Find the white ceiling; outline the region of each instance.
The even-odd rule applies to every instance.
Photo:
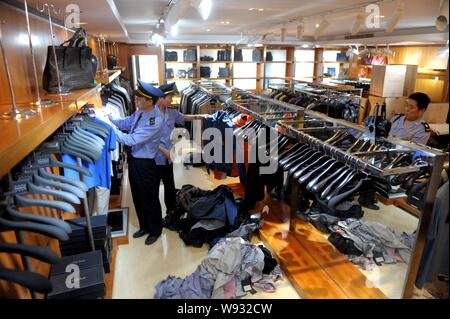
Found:
[[[280,42],[280,32],[284,25],[288,30],[288,42],[299,44],[295,37],[298,22],[293,20],[303,18],[305,27],[304,41],[322,43],[369,43],[411,41],[429,43],[445,43],[448,38],[448,32],[438,32],[434,27],[439,8],[440,0],[405,0],[405,14],[392,35],[384,33],[387,21],[395,10],[397,1],[385,0],[380,6],[383,18],[379,29],[362,28],[359,34],[374,33],[378,38],[366,40],[344,40],[349,34],[358,13],[364,12],[365,5],[377,1],[358,0],[213,0],[213,8],[209,19],[204,21],[197,10],[192,7],[184,13],[179,22],[179,34],[175,39],[166,33],[168,43],[179,42],[236,42],[240,40],[259,39],[265,34],[268,42]],[[82,11],[81,20],[89,23],[84,27],[92,34],[106,34],[111,40],[135,43],[148,43],[158,21],[163,16],[170,0],[53,0],[52,2],[64,11],[65,6],[71,3],[77,3]],[[322,19],[323,14],[330,23],[329,27],[316,42],[312,37],[316,26]],[[249,8],[263,8],[265,11],[249,11]],[[34,6],[39,0],[27,0]],[[221,21],[230,21],[229,25],[221,24]],[[192,0],[172,0],[175,2]]]

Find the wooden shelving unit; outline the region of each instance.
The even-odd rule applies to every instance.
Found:
[[[233,63],[232,61],[200,61],[200,64],[228,64]]]
[[[197,54],[197,61],[193,62],[173,61],[164,61],[165,69],[169,64],[174,71],[175,76],[177,72],[177,64],[191,64],[192,68],[196,69],[198,77],[200,74],[200,67],[210,65],[213,72],[213,76],[217,75],[217,65],[223,65],[230,69],[230,77],[222,78],[217,78],[211,77],[206,79],[215,80],[219,80],[226,81],[226,84],[231,85],[234,81],[245,80],[256,80],[255,92],[261,92],[267,85],[265,80],[280,79],[290,80],[294,78],[294,74],[296,62],[295,57],[295,47],[281,46],[270,46],[254,48],[242,47],[238,47],[231,45],[188,45],[169,46],[163,49],[163,56],[165,51],[177,51],[178,55],[178,59],[182,59],[182,50],[196,50]],[[244,55],[244,61],[235,61],[235,49],[252,50],[260,50],[262,59],[259,61],[248,60],[253,57],[247,51]],[[283,76],[271,76],[266,72],[270,65],[277,67],[280,65],[286,65],[286,69]],[[217,61],[217,50],[231,50],[231,60],[227,61]],[[267,51],[280,50],[285,52],[282,58],[276,57],[273,59],[276,61],[266,61],[266,57]],[[164,71],[164,81],[195,81],[205,77],[187,78],[167,78]],[[256,65],[256,71],[252,71],[247,74],[239,68],[248,68],[244,66],[249,64]],[[201,56],[211,56],[215,61],[200,61]],[[239,72],[237,74],[236,69],[237,67]],[[252,70],[251,66],[248,70]]]
[[[0,120],[0,132],[2,132],[2,137],[0,140],[0,156],[1,160],[0,169],[0,177],[4,176],[22,160],[41,144],[59,128],[71,117],[76,114],[79,108],[98,93],[101,85],[97,85],[95,88],[75,91],[66,96],[60,97],[56,95],[47,94],[43,94],[43,99],[51,99],[59,102],[57,104],[46,108],[42,108],[38,115],[26,119],[14,120]],[[11,105],[0,105],[0,112],[6,112],[11,109]]]
[[[199,62],[190,62],[174,61],[166,61],[163,63],[168,64],[196,64]]]
[[[167,81],[193,81],[200,80],[200,78],[166,78]]]

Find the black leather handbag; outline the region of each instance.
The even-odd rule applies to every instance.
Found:
[[[196,62],[197,60],[197,54],[196,50],[188,49],[189,50],[185,50],[183,53],[184,62]]]
[[[165,51],[165,61],[174,62],[178,61],[178,55],[176,51]]]
[[[73,90],[89,88],[95,87],[95,82],[96,68],[94,62],[91,48],[87,47],[86,34],[84,30],[80,27],[71,39],[58,46],[48,46],[47,58],[43,76],[43,89],[51,93],[58,93],[59,88],[58,83],[57,67],[58,65],[60,76],[60,84],[62,92],[69,92]],[[56,54],[56,62],[55,59],[54,49]]]

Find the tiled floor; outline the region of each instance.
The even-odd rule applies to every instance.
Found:
[[[155,290],[155,285],[169,275],[184,277],[192,273],[201,262],[207,252],[207,245],[200,249],[185,246],[178,234],[164,229],[161,239],[151,247],[143,245],[145,238],[137,240],[130,238],[130,244],[126,246],[120,246],[117,255],[113,294],[113,298],[126,299],[130,298],[143,299],[153,298]],[[406,275],[408,265],[403,264],[384,265],[371,271],[363,271],[367,278],[390,298],[401,298],[404,279]],[[385,206],[380,203],[380,211],[374,211],[366,210],[365,220],[377,221],[399,231],[412,232],[417,228],[418,219],[398,208],[393,206]],[[221,184],[237,183],[238,179],[229,178],[222,181],[215,180],[212,176],[208,176],[205,170],[196,168],[187,169],[180,165],[175,166],[176,185],[177,189],[186,184],[191,184],[204,189],[212,189]],[[299,298],[298,294],[289,282],[285,280],[279,284],[277,292],[273,294],[259,293],[248,298]],[[136,231],[138,225],[129,188],[125,181],[125,194],[122,205],[124,207],[130,207],[130,235]],[[162,185],[160,194],[163,211],[165,211],[163,196],[164,189]]]
[[[137,240],[130,237],[130,245],[120,246],[117,254],[113,293],[113,299],[148,299],[153,298],[156,284],[170,275],[185,277],[193,273],[206,255],[208,250],[207,244],[201,249],[186,246],[179,237],[177,233],[164,229],[162,237],[152,246],[145,246],[143,238]],[[186,184],[191,184],[204,189],[212,189],[221,184],[235,183],[239,180],[230,178],[222,181],[215,180],[204,171],[198,168],[187,170],[182,166],[175,166],[176,187],[180,188]],[[247,297],[250,299],[282,299],[299,298],[297,293],[287,279],[278,282],[277,290],[274,294],[261,292]],[[137,229],[138,224],[129,187],[125,178],[124,193],[122,207],[130,207],[130,226],[129,231],[131,236]],[[165,209],[163,198],[164,189],[161,185],[160,197],[164,213]]]

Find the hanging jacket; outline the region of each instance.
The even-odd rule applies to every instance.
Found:
[[[222,154],[222,160],[218,163],[214,162],[207,164],[211,170],[217,170],[225,173],[229,176],[231,176],[233,163],[233,154],[225,154],[227,137],[226,133],[228,130],[228,136],[233,136],[233,151],[237,150],[236,149],[236,140],[233,134],[235,127],[233,120],[225,111],[219,111],[214,114],[208,117],[203,123],[203,129],[214,128],[220,130],[222,139],[221,141],[217,141],[212,139],[213,138],[203,140],[205,146],[211,142],[218,146],[221,142]],[[227,158],[226,155],[231,156],[231,158]],[[213,152],[211,152],[212,157],[213,156]]]

